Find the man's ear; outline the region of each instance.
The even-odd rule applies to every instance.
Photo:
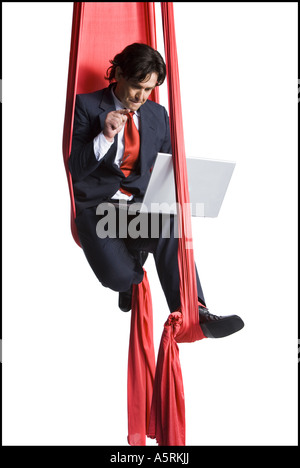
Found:
[[[119,65],[118,67],[117,65],[115,72],[115,80],[118,81],[119,81],[120,77],[121,79],[122,74],[122,70]]]

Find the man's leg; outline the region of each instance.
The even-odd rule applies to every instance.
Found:
[[[176,230],[176,218],[171,216],[169,220],[165,218],[165,222],[171,224],[163,226],[160,230],[160,236],[156,239],[149,239],[148,243],[142,240],[134,245],[139,248],[144,249],[150,246],[153,253],[159,278],[171,313],[179,308],[181,303],[179,287],[180,283],[178,263],[178,236],[175,236]],[[227,336],[240,330],[244,325],[242,320],[238,315],[220,316],[211,314],[206,307],[203,293],[196,267],[195,267],[198,300],[200,301],[199,308],[199,322],[205,336],[211,338],[219,338]]]
[[[102,285],[116,291],[127,291],[132,284],[137,284],[141,282],[144,274],[143,269],[137,257],[131,254],[125,244],[124,239],[105,237],[107,238],[99,238],[96,231],[97,224],[100,218],[96,213],[96,207],[84,209],[76,218],[76,224],[81,245],[85,255],[93,271]]]
[[[180,289],[179,291],[180,282],[178,262],[178,239],[175,235],[177,226],[175,224],[178,220],[173,216],[162,218],[161,216],[161,222],[170,223],[169,227],[163,224],[160,232],[160,236],[157,240],[156,246],[154,252],[154,258],[158,274],[170,311],[173,312],[180,307]],[[198,298],[203,305],[205,305],[205,300],[196,265],[195,266],[196,279]]]
[[[180,294],[179,285],[180,281],[178,263],[178,239],[175,235],[176,229],[176,219],[173,215],[164,217],[163,216],[155,217],[149,215],[147,220],[148,228],[148,238],[138,237],[136,240],[129,237],[126,240],[126,244],[129,250],[144,251],[153,253],[156,266],[160,282],[171,313],[180,308]],[[204,297],[197,270],[195,266],[198,297],[202,304],[205,305]],[[153,232],[157,234],[153,238]],[[156,223],[155,230],[153,224]],[[145,214],[144,221],[146,216]]]

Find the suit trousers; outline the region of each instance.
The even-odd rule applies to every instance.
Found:
[[[81,246],[89,264],[99,281],[103,286],[119,292],[126,291],[134,284],[140,283],[143,279],[144,271],[139,259],[139,252],[147,252],[153,254],[158,275],[170,312],[177,310],[180,306],[179,276],[178,261],[178,242],[176,217],[172,215],[167,216],[160,214],[155,217],[151,214],[130,214],[125,210],[121,210],[112,204],[113,208],[111,214],[115,211],[115,223],[112,217],[108,219],[108,211],[98,214],[97,207],[86,208],[78,214],[75,221]],[[195,264],[198,299],[205,305],[204,296]],[[113,222],[109,227],[109,220]]]

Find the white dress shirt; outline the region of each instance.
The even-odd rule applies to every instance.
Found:
[[[114,141],[111,142],[106,139],[102,130],[101,133],[96,136],[93,141],[94,145],[94,151],[96,159],[99,161],[103,158],[110,148]],[[124,153],[124,126],[118,134],[117,149],[115,160],[115,164],[119,167]],[[118,190],[112,197],[112,199],[124,199],[128,201],[132,199],[133,195],[129,196],[125,194]],[[120,110],[124,109],[124,107],[114,94],[113,89],[111,89],[112,96],[115,104],[116,110]],[[140,116],[137,110],[133,115],[133,119],[136,126],[139,131],[139,122]]]

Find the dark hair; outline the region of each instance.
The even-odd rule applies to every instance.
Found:
[[[116,68],[119,66],[121,69],[123,77],[127,80],[132,79],[139,82],[145,81],[144,80],[155,71],[158,75],[157,86],[161,85],[164,81],[166,76],[166,65],[160,53],[148,45],[141,43],[134,43],[129,45],[120,53],[115,56],[113,60],[110,60],[111,65],[107,70],[105,78],[110,82],[114,81]]]

